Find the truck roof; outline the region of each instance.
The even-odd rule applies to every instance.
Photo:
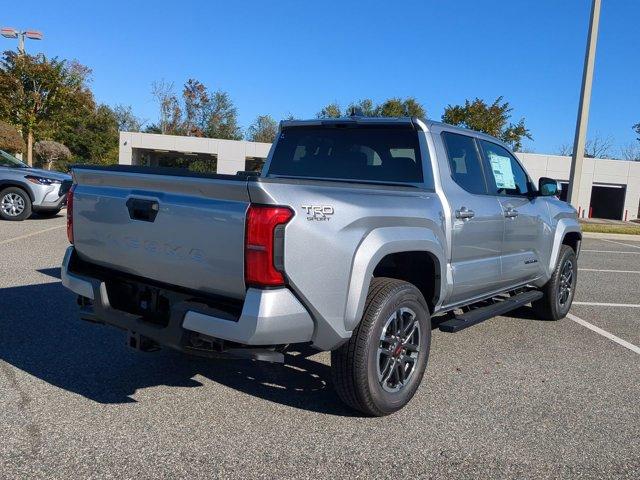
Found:
[[[407,124],[416,125],[420,123],[426,127],[426,131],[430,131],[432,127],[437,126],[444,127],[449,130],[468,135],[472,134],[478,138],[482,138],[501,145],[510,150],[512,149],[501,140],[488,134],[470,129],[432,120],[415,117],[379,117],[351,116],[350,117],[328,118],[323,118],[303,120],[284,120],[280,122],[281,128],[301,126],[317,126],[344,123],[367,124],[375,124],[380,125],[389,124],[396,125]]]

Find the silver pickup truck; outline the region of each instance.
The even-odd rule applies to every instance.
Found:
[[[518,160],[501,141],[480,133],[415,118],[390,119],[353,117],[340,119],[283,122],[261,175],[203,175],[180,170],[127,166],[74,168],[74,184],[68,199],[68,234],[70,242],[62,267],[62,283],[78,295],[81,319],[116,326],[128,332],[128,345],[145,351],[165,346],[196,355],[282,361],[287,350],[304,344],[330,353],[335,388],[342,401],[368,415],[385,415],[400,409],[412,398],[422,379],[429,354],[432,328],[453,333],[531,302],[540,318],[556,320],[566,316],[574,295],[581,235],[575,209],[556,198],[560,187],[554,179],[542,178],[536,188]]]

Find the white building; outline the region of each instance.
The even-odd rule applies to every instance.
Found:
[[[168,166],[182,166],[184,162],[200,161],[216,167],[216,172],[223,174],[234,174],[242,170],[255,170],[256,164],[260,165],[268,155],[271,143],[263,143],[170,135],[124,132],[120,132],[119,155],[119,163],[125,165]]]
[[[184,166],[191,162],[197,161],[223,174],[234,174],[239,171],[259,169],[268,155],[271,144],[264,143],[142,133],[120,132],[119,164],[158,166]],[[606,159],[585,159],[582,173],[579,208],[582,217],[592,216],[598,218],[625,219],[630,220],[639,218],[640,200],[640,162],[635,162]],[[555,178],[563,182],[565,187],[568,183],[571,158],[566,156],[518,153],[519,157],[536,184],[541,176]],[[566,187],[562,193],[566,195]]]
[[[639,218],[640,200],[640,162],[636,162],[620,160],[584,158],[580,189],[579,208],[582,217],[606,218],[622,220],[630,220]],[[559,180],[563,183],[563,200],[566,196],[570,170],[571,157],[567,156],[521,153],[517,153],[518,156],[536,184],[541,175]]]

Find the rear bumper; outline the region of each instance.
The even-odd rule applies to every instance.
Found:
[[[267,346],[310,342],[314,331],[314,323],[310,315],[294,295],[286,288],[267,290],[248,288],[239,318],[235,319],[213,307],[186,300],[176,302],[171,304],[168,322],[164,326],[146,321],[140,316],[113,308],[110,300],[106,282],[99,278],[75,272],[71,267],[73,258],[76,254],[73,247],[69,247],[66,252],[61,269],[62,282],[65,287],[88,300],[81,303],[81,318],[98,323],[108,324],[146,337],[161,345],[190,352],[194,333],[239,344],[253,346]]]

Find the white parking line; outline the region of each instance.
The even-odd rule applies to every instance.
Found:
[[[640,246],[621,242],[607,239],[600,239],[600,240],[605,242],[612,243],[629,247],[636,248],[640,249]]]
[[[619,270],[601,269],[579,268],[579,272],[595,272],[616,273],[635,273],[640,274],[640,271],[636,270]]]
[[[625,254],[629,254],[640,255],[640,252],[626,251],[621,251],[601,250],[585,249],[581,249],[580,252],[601,253]]]
[[[574,305],[593,306],[598,306],[617,307],[640,308],[640,304],[634,304],[616,303],[594,302],[584,302],[574,301],[573,303]]]
[[[28,234],[0,241],[0,245],[8,244],[9,243],[15,241],[20,240],[43,233],[57,229],[66,227],[66,225],[62,225],[58,226],[52,227]]]
[[[568,312],[567,318],[595,332],[632,351],[636,353],[636,354],[640,354],[640,348],[594,325]]]

